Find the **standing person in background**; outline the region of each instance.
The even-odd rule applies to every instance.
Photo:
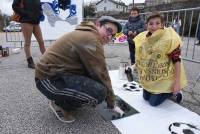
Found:
[[[137,36],[134,40],[136,45],[136,65],[139,76],[139,80],[144,89],[143,92],[143,98],[151,104],[149,105],[155,106],[159,105],[165,101],[166,99],[171,97],[175,98],[177,103],[180,103],[182,99],[182,94],[180,91],[187,85],[187,81],[182,61],[181,60],[181,48],[182,42],[179,35],[171,27],[167,28],[164,27],[164,20],[162,16],[157,12],[152,12],[147,19],[147,31],[143,32]]]
[[[177,15],[173,21],[173,22],[172,26],[177,33],[180,34],[181,22],[181,21],[178,17]]]
[[[137,7],[133,7],[131,10],[130,15],[128,19],[128,21],[125,25],[123,29],[123,33],[127,36],[127,40],[129,45],[129,49],[131,62],[132,65],[135,64],[135,44],[133,40],[135,36],[144,31],[145,29],[145,23],[142,19],[139,14],[139,9]]]
[[[33,59],[31,55],[31,51],[30,49],[31,45],[31,41],[32,33],[33,33],[39,45],[40,51],[43,54],[45,52],[45,48],[41,30],[39,25],[40,21],[40,17],[42,16],[42,11],[41,4],[40,0],[14,0],[12,6],[13,9],[16,13],[20,15],[20,21],[25,42],[24,47],[24,49],[26,57],[28,64],[28,68],[30,68],[34,69],[35,67],[35,65]]]

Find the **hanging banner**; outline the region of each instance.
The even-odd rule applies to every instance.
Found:
[[[78,24],[82,21],[82,11],[83,1],[81,0],[41,0],[41,5],[43,12],[43,16],[40,17],[41,22],[40,24],[44,40],[55,40],[64,34],[69,32],[73,31]]]

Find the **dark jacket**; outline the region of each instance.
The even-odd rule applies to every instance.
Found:
[[[70,73],[74,74],[81,75],[88,77],[101,83],[108,89],[107,96],[108,94],[107,99],[112,102],[114,102],[115,97],[112,88],[111,82],[106,65],[106,63],[104,53],[103,43],[97,30],[96,26],[91,22],[85,23],[87,22],[82,22],[74,31],[64,35],[55,42],[44,54],[41,58],[40,62],[37,65],[35,71],[35,77],[41,80],[42,79],[50,78],[60,73],[62,74],[66,74],[66,75]]]
[[[22,23],[39,24],[41,15],[42,15],[42,11],[41,4],[40,0],[19,0],[14,0],[12,6],[13,10],[20,15],[20,22]],[[21,6],[21,1],[24,3]]]
[[[132,42],[132,41],[134,37],[132,37],[128,36],[128,33],[129,31],[136,32],[138,34],[144,31],[145,31],[145,23],[141,18],[140,16],[136,17],[132,17],[130,16],[127,23],[125,25],[123,29],[123,32],[126,36],[127,34],[127,38],[128,42]]]

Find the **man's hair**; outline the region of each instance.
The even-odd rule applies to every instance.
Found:
[[[98,22],[100,23],[100,26],[102,26],[108,23],[109,22],[102,21]]]
[[[155,12],[152,12],[148,15],[147,20],[147,24],[150,20],[151,19],[156,18],[160,18],[161,19],[161,23],[164,23],[164,19],[162,15],[157,11],[153,11]]]
[[[116,26],[118,30],[117,33],[118,31],[118,33],[122,31],[122,27],[120,23],[114,18],[110,16],[102,16],[97,20],[100,24],[100,26],[102,26],[108,23],[113,23],[115,26],[116,24]]]
[[[133,6],[131,10],[130,9],[130,13],[132,11],[137,11],[139,14],[140,11],[138,7],[134,6]]]

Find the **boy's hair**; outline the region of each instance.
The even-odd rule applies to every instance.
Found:
[[[162,15],[157,11],[153,11],[155,12],[151,12],[148,16],[147,19],[147,23],[151,20],[149,19],[156,18],[160,18],[161,20],[162,25],[164,23],[164,19]]]
[[[138,7],[134,6],[133,6],[131,10],[130,9],[130,13],[132,11],[137,11],[139,14],[140,11]]]

